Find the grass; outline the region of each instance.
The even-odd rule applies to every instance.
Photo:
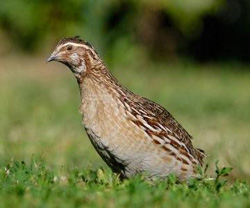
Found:
[[[28,165],[24,162],[12,161],[4,168],[0,169],[1,188],[0,193],[0,203],[1,207],[13,206],[42,207],[76,207],[80,206],[103,207],[178,207],[199,207],[203,206],[208,207],[248,207],[250,204],[250,198],[249,194],[250,188],[248,184],[240,182],[236,182],[231,185],[226,184],[226,181],[220,178],[228,172],[217,169],[217,180],[190,180],[189,182],[181,184],[176,183],[176,178],[172,175],[162,181],[147,181],[142,176],[138,176],[129,180],[119,181],[118,177],[110,172],[102,169],[93,170],[90,168],[67,170],[65,175],[60,174],[61,169],[53,170],[49,170],[46,165],[39,159],[33,159]]]
[[[198,65],[193,63],[173,64],[160,64],[156,65],[143,63],[130,64],[126,62],[121,66],[115,65],[112,71],[121,82],[130,89],[159,103],[166,107],[194,137],[193,143],[197,147],[204,149],[208,154],[206,162],[210,165],[207,171],[208,178],[218,176],[217,180],[190,181],[183,184],[178,184],[172,175],[164,181],[149,182],[144,180],[142,176],[121,182],[110,171],[102,161],[92,147],[81,125],[81,118],[78,112],[79,100],[79,94],[75,80],[69,71],[64,66],[57,64],[46,65],[44,59],[14,56],[1,58],[0,81],[0,190],[0,207],[31,207],[35,206],[62,207],[90,206],[97,207],[203,207],[250,207],[250,167],[249,163],[250,151],[249,134],[250,114],[250,73],[245,66],[238,64],[216,64]],[[232,172],[224,179],[223,175],[228,175],[222,172],[229,169],[217,168],[214,164],[216,160],[220,160],[219,167],[233,167]]]

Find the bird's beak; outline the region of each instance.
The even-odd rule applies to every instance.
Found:
[[[57,60],[56,56],[54,56],[53,54],[47,59],[47,63],[53,61]]]
[[[57,52],[55,51],[54,50],[48,59],[47,58],[47,63],[53,61],[58,61],[58,57],[59,59]]]

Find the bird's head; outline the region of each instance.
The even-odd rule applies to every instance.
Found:
[[[70,68],[73,73],[77,76],[84,74],[94,63],[98,63],[100,60],[94,48],[87,42],[79,38],[79,36],[77,36],[72,38],[64,38],[58,42],[58,43],[50,57],[47,60],[47,62],[55,61],[60,62],[64,64]]]

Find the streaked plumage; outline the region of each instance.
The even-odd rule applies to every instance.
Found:
[[[180,180],[184,180],[188,178],[197,176],[196,169],[203,164],[204,152],[193,147],[189,133],[176,121],[170,113],[157,103],[135,94],[119,84],[112,74],[108,70],[92,46],[78,37],[72,38],[64,38],[58,43],[54,51],[48,61],[56,60],[63,63],[69,67],[78,81],[81,97],[80,113],[82,114],[83,124],[92,143],[98,153],[113,171],[121,175],[121,177],[126,178],[133,176],[138,173],[144,172],[150,177],[158,176],[163,178],[172,173],[176,174]]]

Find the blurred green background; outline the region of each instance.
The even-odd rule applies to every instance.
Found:
[[[45,46],[51,46],[50,42],[56,41],[60,38],[66,36],[71,36],[77,34],[89,40],[93,44],[111,61],[114,57],[117,58],[116,54],[123,50],[129,51],[140,49],[153,58],[164,60],[181,56],[192,58],[199,61],[224,60],[232,60],[249,62],[250,58],[250,45],[249,41],[250,37],[250,4],[249,0],[187,0],[183,1],[179,0],[143,0],[139,1],[133,0],[123,0],[119,1],[111,0],[98,0],[94,1],[88,0],[64,0],[60,1],[38,0],[33,1],[29,0],[13,0],[1,3],[0,12],[0,27],[1,41],[4,45],[1,50],[2,53],[7,53],[12,49],[21,49],[26,52],[36,52],[45,51]]]
[[[76,82],[66,67],[55,63],[46,66],[45,60],[62,37],[79,35],[95,47],[113,74],[128,88],[165,106],[193,136],[195,146],[204,149],[208,154],[206,163],[213,164],[215,160],[220,160],[221,164],[234,168],[231,177],[249,179],[250,171],[250,133],[249,129],[250,119],[250,73],[249,69],[250,53],[250,0],[153,0],[123,0],[119,1],[111,0],[63,0],[59,2],[52,0],[13,0],[2,2],[0,8],[0,115],[0,165],[4,165],[12,159],[28,161],[33,155],[44,158],[51,167],[58,168],[62,166],[75,167],[86,167],[90,164],[95,167],[105,166],[92,147],[81,125],[81,118],[78,113],[79,95]]]

